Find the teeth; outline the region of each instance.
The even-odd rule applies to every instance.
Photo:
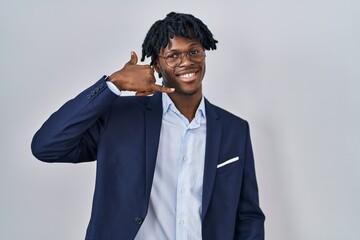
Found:
[[[195,73],[189,73],[187,74],[182,75],[179,77],[184,78],[188,78],[192,77]]]

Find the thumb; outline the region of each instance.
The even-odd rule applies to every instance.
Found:
[[[138,61],[138,58],[135,52],[133,51],[131,51],[131,57],[128,63],[134,65],[136,65]]]

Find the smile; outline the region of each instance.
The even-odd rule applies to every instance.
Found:
[[[192,73],[188,73],[177,76],[183,80],[187,81],[192,80],[192,79],[195,75],[196,73],[194,72],[190,72]]]
[[[194,73],[188,73],[186,74],[181,75],[178,77],[183,78],[189,78],[193,76],[194,75],[196,74]]]

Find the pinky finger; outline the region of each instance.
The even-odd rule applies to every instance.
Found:
[[[137,96],[147,96],[155,93],[157,91],[152,90],[150,91],[139,91],[134,94]]]
[[[161,92],[170,93],[174,92],[175,90],[174,88],[164,87],[156,84],[152,84],[152,87],[153,91],[157,91]]]

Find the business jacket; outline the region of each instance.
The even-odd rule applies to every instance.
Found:
[[[162,105],[161,94],[157,93],[150,97],[118,97],[109,90],[103,77],[96,83],[62,106],[59,110],[52,114],[35,135],[32,142],[33,155],[44,162],[66,162],[77,163],[97,160],[96,182],[91,216],[86,235],[87,240],[126,240],[134,239],[147,213],[150,193],[154,172],[162,120]],[[249,129],[247,122],[211,104],[205,99],[207,127],[202,203],[202,235],[205,240],[225,240],[236,239],[247,240],[264,239],[264,216],[259,206],[257,185]],[[226,160],[239,158],[234,162]]]

